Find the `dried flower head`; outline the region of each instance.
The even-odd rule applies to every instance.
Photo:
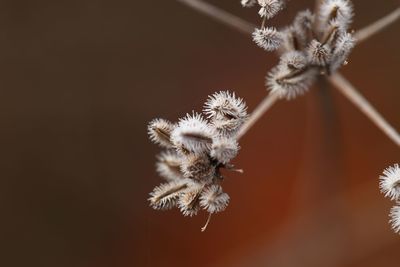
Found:
[[[257,27],[253,33],[253,39],[256,44],[260,47],[267,51],[273,51],[278,49],[281,44],[283,40],[283,38],[280,32],[278,32],[275,28],[271,27],[265,27],[258,29]]]
[[[384,195],[392,200],[399,200],[400,198],[400,168],[398,164],[394,164],[396,165],[389,167],[383,171],[383,175],[381,176],[380,177],[380,187],[381,191]]]
[[[184,149],[194,153],[202,153],[206,151],[211,145],[214,134],[213,130],[205,119],[199,113],[194,113],[193,115],[187,114],[186,117],[182,118],[171,134],[171,140],[173,144],[177,147],[183,147]]]
[[[168,121],[164,119],[153,119],[148,125],[148,132],[150,140],[157,144],[164,147],[169,148],[173,147],[173,145],[170,139],[171,135],[171,132],[175,129],[175,125]]]
[[[279,11],[283,9],[284,5],[283,1],[281,0],[258,0],[258,2],[261,7],[259,11],[259,15],[262,17],[265,17],[266,19],[270,19],[274,17]]]
[[[348,0],[324,0],[320,6],[319,10],[318,17],[321,27],[325,27],[333,21],[339,22],[343,27],[347,28],[352,21],[353,15],[353,7],[352,3]]]
[[[393,207],[392,208],[390,212],[390,221],[392,228],[395,232],[396,233],[400,233],[400,207],[398,202],[398,205],[397,205]]]
[[[309,46],[308,51],[308,58],[310,63],[314,65],[321,66],[327,66],[329,63],[331,56],[331,50],[329,46],[325,44],[323,44],[316,40],[312,40]]]
[[[212,185],[204,190],[200,197],[200,205],[210,213],[216,213],[225,210],[228,204],[230,199],[228,194],[227,194],[222,191],[222,187],[218,185]]]
[[[221,91],[210,96],[204,106],[204,114],[207,118],[198,113],[188,114],[184,118],[180,119],[177,125],[158,119],[151,121],[149,128],[150,138],[155,139],[156,134],[160,132],[167,150],[159,154],[157,158],[156,168],[159,174],[169,182],[156,187],[150,195],[150,205],[155,209],[169,209],[177,206],[184,216],[195,216],[201,208],[211,213],[222,211],[228,204],[229,198],[227,194],[222,192],[220,184],[223,178],[219,169],[235,170],[230,161],[237,155],[239,148],[237,141],[237,132],[247,118],[246,106],[243,100],[234,94],[227,91]],[[209,216],[206,226],[211,221]],[[157,131],[160,127],[163,131]]]

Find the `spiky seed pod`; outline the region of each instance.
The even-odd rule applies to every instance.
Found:
[[[353,15],[353,7],[351,2],[347,0],[324,0],[320,6],[318,12],[320,25],[321,29],[325,28],[331,21],[335,20],[339,22],[343,28],[347,29],[349,25],[352,21]]]
[[[265,27],[261,29],[256,28],[252,35],[253,37],[253,41],[260,47],[267,51],[273,51],[279,48],[283,40],[283,38],[282,34],[272,27]]]
[[[258,2],[261,7],[259,11],[259,15],[262,17],[265,17],[266,19],[270,19],[274,17],[278,12],[284,8],[284,4],[282,0],[258,0]]]
[[[390,212],[390,221],[392,228],[395,232],[396,233],[400,233],[400,207],[398,202],[397,205],[393,207],[392,208]]]
[[[216,213],[225,210],[228,205],[230,200],[229,195],[225,193],[222,191],[222,187],[218,185],[211,185],[211,186],[203,190],[203,192],[200,197],[200,206],[207,210],[210,213]]]
[[[254,6],[257,2],[257,0],[241,0],[241,3],[243,7],[250,7]]]
[[[307,59],[303,53],[298,51],[290,51],[292,52],[287,52],[282,55],[280,59],[280,63],[281,65],[285,65],[288,69],[296,70],[300,70],[304,69],[307,65]]]
[[[183,215],[193,217],[191,216],[197,215],[197,213],[200,209],[200,196],[204,187],[204,185],[200,184],[192,184],[182,193],[180,197],[178,202],[178,206]]]
[[[157,157],[156,169],[160,176],[164,178],[169,181],[180,180],[178,179],[183,179],[183,176],[180,170],[180,166],[181,166],[183,160],[182,156],[177,153],[177,152],[170,150],[169,151],[165,151],[160,153]]]
[[[281,98],[285,98],[288,100],[292,99],[305,93],[310,88],[312,84],[315,80],[317,73],[314,68],[305,68],[301,70],[291,70],[283,65],[278,65],[269,72],[266,78],[266,84],[267,88],[271,93],[275,93]]]
[[[214,141],[211,150],[210,156],[215,159],[219,162],[223,164],[225,164],[229,163],[232,159],[236,157],[240,148],[239,147],[238,143],[235,139],[231,138],[217,138],[219,139],[214,139]]]
[[[400,168],[398,164],[394,164],[396,165],[387,168],[383,171],[383,175],[380,176],[380,187],[381,191],[384,195],[392,200],[400,200]]]
[[[325,44],[325,45],[321,44],[320,42],[316,40],[312,40],[309,46],[307,51],[308,59],[311,63],[311,64],[319,66],[328,66],[331,58],[331,50],[329,46]]]
[[[215,133],[206,120],[198,113],[194,113],[193,115],[187,114],[185,118],[180,119],[177,127],[172,131],[171,136],[171,140],[174,145],[181,151],[186,151],[196,153],[203,153],[209,149],[212,143],[212,138],[214,137]]]
[[[167,120],[163,119],[153,119],[148,125],[148,132],[150,140],[155,143],[167,148],[171,148],[174,146],[173,145],[170,139],[171,135],[171,132],[175,129],[175,125]]]
[[[162,184],[154,188],[154,189],[150,194],[150,198],[148,199],[150,202],[150,206],[156,209],[161,210],[170,209],[176,206],[180,195],[186,189],[187,185],[187,181],[182,180],[180,181],[174,181],[167,183]]]
[[[295,18],[293,23],[293,27],[296,34],[296,36],[299,40],[302,48],[306,47],[307,43],[314,37],[313,26],[315,18],[315,17],[311,11],[307,9],[298,13]]]
[[[245,103],[242,98],[235,97],[235,93],[231,93],[228,91],[220,91],[208,97],[203,109],[203,112],[211,119],[217,118],[219,116],[226,117],[226,119],[243,119],[247,117],[247,107]]]
[[[215,166],[213,166],[210,160],[207,155],[201,155],[189,154],[183,161],[181,167],[181,171],[185,178],[189,178],[193,180],[203,182],[210,181],[213,177],[215,173]]]
[[[289,26],[281,30],[282,42],[281,46],[279,47],[282,52],[282,53],[291,51],[296,50],[301,50],[304,45],[300,39],[297,35],[295,28],[293,26]]]
[[[355,40],[353,36],[351,34],[347,33],[342,33],[338,38],[335,45],[335,50],[334,48],[331,66],[331,70],[334,71],[336,70],[343,65],[344,65],[348,57],[355,45]]]

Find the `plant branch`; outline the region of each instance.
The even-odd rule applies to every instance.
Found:
[[[213,19],[218,21],[230,27],[240,31],[246,34],[252,33],[256,27],[256,26],[226,11],[204,1],[200,0],[177,0],[177,1],[190,7],[212,18]]]
[[[367,116],[370,120],[390,138],[393,142],[400,146],[400,136],[397,132],[383,117],[369,102],[365,99],[349,81],[340,74],[338,73],[332,75],[329,79],[330,82],[346,97]]]
[[[276,94],[271,94],[271,93],[263,99],[254,110],[244,125],[243,125],[238,134],[238,139],[239,139],[246,134],[249,129],[260,119],[265,112],[273,106],[273,104],[279,100],[279,96]]]
[[[366,40],[372,36],[378,33],[395,22],[400,18],[400,7],[399,7],[394,10],[394,11],[382,18],[369,25],[362,29],[358,30],[355,34],[355,38],[358,44]]]

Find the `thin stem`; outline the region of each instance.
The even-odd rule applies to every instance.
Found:
[[[251,115],[244,125],[243,125],[238,134],[238,139],[239,139],[246,134],[249,129],[258,121],[267,110],[273,106],[273,104],[279,100],[279,96],[276,94],[271,94],[271,93],[263,99],[255,109]]]
[[[201,229],[201,232],[204,232],[208,226],[209,223],[211,219],[212,213],[209,213],[207,219],[207,220],[205,224]]]
[[[329,81],[346,97],[367,116],[370,120],[390,138],[393,142],[400,146],[400,136],[397,132],[383,117],[369,102],[365,99],[349,81],[340,74],[336,73],[329,78]]]
[[[204,1],[200,0],[176,0],[182,3],[220,22],[242,32],[246,34],[252,33],[256,27],[256,26],[226,11]]]
[[[394,10],[394,11],[382,18],[376,21],[370,25],[360,30],[355,33],[355,38],[358,44],[366,40],[370,37],[381,31],[392,24],[397,20],[400,18],[400,7]]]

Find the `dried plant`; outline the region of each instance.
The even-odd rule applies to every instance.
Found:
[[[237,155],[240,148],[237,141],[238,131],[247,118],[247,107],[242,99],[227,91],[221,91],[210,96],[204,106],[203,112],[206,117],[198,113],[188,114],[175,124],[163,119],[155,119],[149,123],[148,132],[150,140],[166,149],[157,156],[156,170],[167,181],[154,189],[149,198],[150,204],[154,209],[163,210],[178,207],[184,216],[195,216],[201,208],[209,213],[208,220],[202,230],[206,229],[212,214],[224,211],[229,202],[229,195],[223,192],[220,184],[224,178],[219,170],[223,169],[238,171],[230,162]]]
[[[279,63],[266,75],[266,86],[269,93],[254,110],[246,121],[247,115],[243,101],[226,92],[220,92],[210,97],[203,111],[208,117],[208,121],[199,114],[188,115],[176,125],[161,119],[152,121],[149,126],[150,139],[169,150],[158,157],[157,169],[160,175],[166,178],[169,182],[156,188],[151,194],[150,203],[156,209],[179,207],[184,215],[195,215],[200,208],[206,209],[210,214],[224,210],[230,199],[218,185],[220,179],[219,167],[231,169],[230,160],[235,157],[238,151],[237,141],[280,99],[293,99],[307,92],[316,80],[326,79],[357,107],[380,129],[400,147],[400,135],[352,85],[337,71],[340,67],[347,64],[347,58],[354,47],[396,21],[400,16],[400,7],[387,16],[369,26],[354,33],[350,28],[354,13],[352,2],[348,0],[316,0],[314,11],[306,10],[298,12],[292,23],[281,29],[266,25],[267,20],[278,14],[288,4],[283,0],[240,0],[243,7],[259,7],[258,13],[261,18],[261,26],[257,27],[227,12],[200,0],[177,0],[235,29],[247,34],[252,34],[253,40],[257,45],[267,51],[278,51]],[[397,182],[394,186],[392,173],[399,168],[396,164],[395,169],[385,170],[385,177],[381,177],[381,187],[386,196],[398,200]],[[391,222],[395,231],[400,232],[400,207],[396,206],[391,210]]]
[[[383,171],[383,175],[380,176],[380,187],[381,191],[384,195],[392,200],[396,201],[396,205],[391,209],[390,214],[390,222],[392,225],[393,230],[397,233],[400,233],[400,194],[400,168],[398,164],[396,164],[393,166],[388,168]]]

